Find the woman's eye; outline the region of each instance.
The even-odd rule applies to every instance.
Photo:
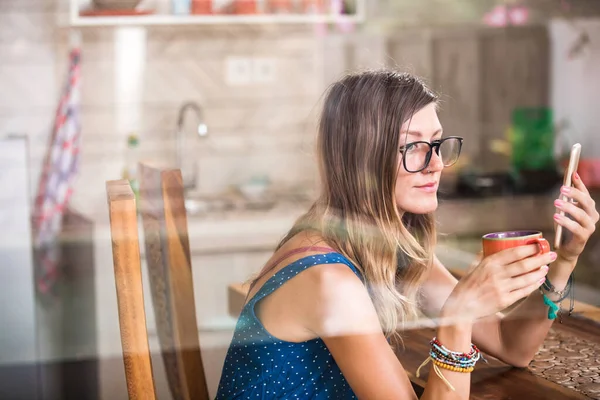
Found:
[[[411,145],[407,145],[409,146],[405,146],[403,150],[404,153],[412,153],[416,151],[418,147],[419,146]]]

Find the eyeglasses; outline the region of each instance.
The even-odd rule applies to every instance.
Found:
[[[422,141],[412,142],[400,147],[400,151],[402,155],[403,166],[409,173],[417,173],[427,168],[431,160],[433,149],[435,149],[437,155],[442,160],[444,167],[449,167],[455,164],[459,158],[464,138],[456,136],[452,136],[439,140],[435,140],[431,142]]]

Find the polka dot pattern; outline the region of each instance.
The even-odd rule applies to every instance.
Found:
[[[356,397],[323,341],[319,338],[303,342],[289,342],[273,337],[264,327],[255,314],[255,304],[304,270],[315,265],[339,263],[346,264],[361,278],[359,271],[340,253],[327,253],[302,258],[281,269],[269,279],[243,309],[238,320],[232,341],[227,353],[217,394],[216,400],[227,399],[355,399]]]

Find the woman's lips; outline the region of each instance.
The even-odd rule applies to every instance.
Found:
[[[438,184],[437,182],[433,182],[424,185],[418,186],[416,186],[416,188],[429,193],[433,193],[437,192]]]

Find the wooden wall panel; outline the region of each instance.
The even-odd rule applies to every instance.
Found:
[[[433,64],[431,35],[429,31],[421,30],[423,31],[401,31],[398,35],[389,38],[387,47],[388,59],[388,66],[394,68],[416,74],[428,81],[430,83],[432,76]]]
[[[479,162],[480,145],[479,140],[481,130],[479,121],[480,111],[479,91],[480,85],[480,74],[478,46],[477,37],[471,34],[461,33],[459,34],[445,37],[440,35],[435,38],[433,44],[433,87],[441,96],[439,117],[444,127],[445,135],[457,135],[465,138],[462,155],[468,157],[471,162]]]
[[[508,168],[509,164],[507,157],[495,153],[489,150],[489,144],[493,139],[506,140],[506,131],[511,122],[512,111],[519,107],[536,107],[549,105],[549,43],[546,29],[541,27],[515,28],[515,29],[487,31],[480,39],[481,81],[481,120],[484,128],[481,137],[481,146],[486,155],[484,159],[484,168],[495,170]]]
[[[506,133],[511,123],[511,115],[514,108],[547,106],[549,102],[549,73],[550,67],[548,30],[543,26],[513,27],[505,29],[474,26],[470,27],[418,28],[402,29],[392,34],[377,36],[371,34],[342,36],[332,36],[326,39],[324,58],[326,81],[330,83],[341,76],[344,72],[367,68],[387,67],[413,73],[421,77],[435,90],[441,94],[440,118],[446,133],[465,137],[462,162],[474,163],[485,171],[506,171],[510,166],[509,156],[492,152],[491,143],[495,140],[506,140]]]

